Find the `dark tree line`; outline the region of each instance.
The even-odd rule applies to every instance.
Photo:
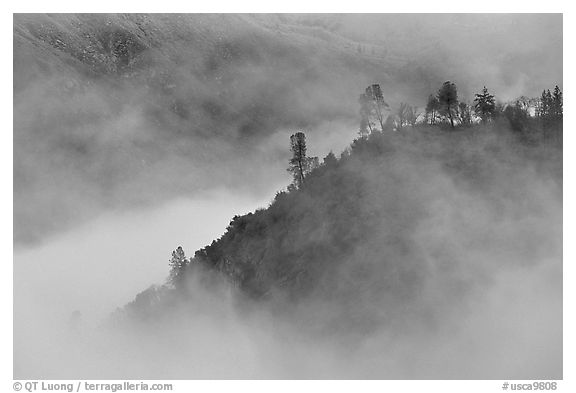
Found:
[[[524,131],[530,127],[534,128],[533,120],[537,118],[544,131],[561,127],[563,114],[563,101],[561,89],[557,85],[552,91],[544,90],[540,98],[528,98],[523,96],[512,102],[506,103],[498,103],[494,95],[490,93],[485,85],[480,92],[475,94],[472,105],[459,99],[457,85],[450,81],[446,81],[436,93],[429,96],[423,114],[419,113],[417,108],[403,102],[399,104],[397,111],[391,111],[390,105],[385,101],[380,85],[374,84],[368,87],[360,97],[360,121],[359,136],[364,137],[375,131],[400,131],[409,126],[413,128],[420,125],[438,126],[447,125],[452,129],[459,127],[469,127],[479,123],[485,125],[501,119],[507,120],[512,130],[517,131]]]
[[[556,124],[562,121],[563,109],[563,96],[558,86],[556,85],[552,94],[549,89],[542,92],[542,94],[536,108],[536,115],[545,125]]]
[[[265,214],[260,211],[243,216],[235,216],[223,238],[196,252],[192,258],[187,258],[182,247],[176,248],[169,262],[170,272],[167,282],[174,287],[180,287],[191,262],[208,265],[222,272],[235,281],[258,288],[254,264],[248,259],[229,260],[223,253],[224,245],[236,244],[235,236],[241,233],[258,241],[279,217],[288,215],[293,201],[310,192],[323,192],[336,184],[349,189],[341,193],[343,198],[358,192],[358,179],[336,169],[350,160],[352,150],[359,156],[377,160],[395,153],[394,141],[384,135],[386,131],[401,131],[406,128],[445,126],[452,130],[458,127],[470,127],[478,123],[483,130],[487,124],[505,121],[510,130],[524,137],[535,130],[545,135],[562,135],[552,130],[562,130],[563,102],[561,89],[557,86],[552,90],[544,90],[539,98],[520,97],[513,102],[505,104],[498,103],[485,85],[475,97],[471,105],[459,99],[456,85],[447,80],[435,95],[430,95],[423,114],[418,113],[417,108],[402,102],[393,112],[385,99],[380,85],[374,84],[368,87],[360,97],[360,138],[356,139],[350,148],[343,152],[339,161],[331,151],[320,166],[318,157],[309,157],[307,153],[306,135],[300,131],[290,136],[291,157],[287,171],[291,173],[293,180],[287,191],[278,193],[269,212]],[[338,199],[328,192],[327,197],[334,199],[330,209],[338,209],[344,205],[341,214],[355,215],[354,202]],[[346,228],[341,233],[337,231],[332,234],[340,240],[332,243],[345,248],[358,240],[354,237],[348,238],[341,234],[356,233]],[[471,165],[468,169],[465,160],[453,159],[459,164],[452,166],[460,170],[464,167],[470,172],[479,169]],[[473,143],[469,138],[462,139],[451,132],[440,134],[440,137]],[[284,233],[278,228],[277,243],[282,244]],[[319,251],[315,246],[306,251],[312,256]],[[287,261],[292,260],[293,254],[287,254],[283,257]],[[451,154],[465,154],[466,148],[462,152],[451,150]],[[342,251],[336,247],[333,255],[338,255]],[[452,156],[442,150],[441,157]],[[233,254],[242,253],[243,246],[239,248]],[[450,149],[451,144],[447,143],[445,149]],[[276,247],[269,251],[274,255]],[[305,252],[301,258],[309,258]],[[277,264],[283,267],[288,262]],[[410,140],[416,143],[420,138]],[[401,133],[397,135],[417,135]],[[497,131],[502,127],[494,127]],[[292,222],[289,218],[284,222]]]

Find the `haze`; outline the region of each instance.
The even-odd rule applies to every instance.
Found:
[[[442,316],[453,322],[453,330],[402,335],[380,330],[360,342],[340,336],[317,340],[294,333],[294,326],[312,319],[324,308],[309,305],[291,321],[278,319],[250,304],[243,315],[234,290],[224,285],[209,290],[194,282],[200,303],[190,306],[198,315],[131,331],[111,332],[103,326],[111,312],[131,301],[138,292],[166,280],[170,253],[180,244],[189,255],[223,234],[232,216],[267,207],[276,193],[288,185],[289,136],[297,130],[306,130],[310,155],[323,157],[332,150],[339,155],[358,134],[358,97],[370,83],[380,83],[392,108],[405,101],[421,107],[446,79],[456,82],[462,100],[469,101],[486,84],[501,101],[540,94],[543,89],[562,83],[562,16],[553,14],[427,15],[75,15],[14,15],[14,377],[18,379],[45,378],[359,378],[561,378],[561,325],[540,322],[561,318],[561,186],[544,178],[531,167],[520,170],[521,186],[534,185],[529,200],[535,212],[520,223],[553,230],[523,231],[513,209],[501,207],[510,221],[495,225],[524,246],[536,238],[545,249],[529,270],[524,268],[524,253],[472,255],[476,261],[491,260],[483,269],[490,283]],[[425,229],[441,227],[443,233],[458,232],[456,204],[478,202],[435,170],[439,184],[455,190],[417,236],[420,245],[442,243]],[[70,320],[76,309],[82,313],[82,332],[71,333]],[[502,336],[518,327],[531,325],[503,348]],[[475,212],[463,217],[478,223],[469,233],[484,230],[483,215]],[[534,341],[539,359],[523,345],[526,341]],[[470,304],[477,306],[475,314],[467,311]]]

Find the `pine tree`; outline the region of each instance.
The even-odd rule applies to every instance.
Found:
[[[170,271],[168,282],[175,285],[182,279],[184,270],[189,263],[189,260],[186,258],[185,253],[180,245],[176,250],[172,252],[172,256],[169,261]]]
[[[419,115],[417,107],[408,105],[407,113],[406,117],[407,119],[407,123],[411,125],[413,127],[415,127],[417,123]]]
[[[551,103],[551,96],[550,91],[543,90],[541,95],[539,104],[538,109],[538,117],[539,117],[544,120],[547,120],[550,115]]]
[[[547,111],[547,115],[549,119],[553,116],[553,100],[552,95],[549,89],[546,92]]]
[[[488,90],[485,85],[481,93],[475,95],[474,106],[474,111],[477,116],[481,118],[482,122],[485,124],[495,116],[496,109],[495,98],[493,95],[489,94]]]
[[[323,162],[327,167],[331,167],[336,165],[337,163],[337,159],[332,151],[331,150],[325,158],[324,158]]]
[[[294,183],[298,188],[302,186],[304,182],[305,169],[306,163],[306,138],[304,132],[297,132],[290,137],[291,145],[291,149],[293,156],[290,160],[290,166],[287,170],[293,174]]]
[[[304,183],[305,178],[308,173],[319,166],[319,161],[318,157],[307,157],[306,153],[307,149],[306,144],[306,135],[302,132],[297,132],[290,137],[291,145],[291,150],[293,155],[289,162],[288,172],[292,173],[293,177],[293,183],[296,188],[300,188]]]
[[[556,109],[554,99],[549,89],[543,91],[541,95],[537,109],[537,115],[540,119],[543,127],[546,128],[556,119],[555,114]]]
[[[552,107],[552,111],[551,111],[555,121],[562,121],[563,113],[563,96],[561,91],[559,87],[556,85],[553,92],[551,105]]]

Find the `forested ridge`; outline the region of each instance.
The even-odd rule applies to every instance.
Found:
[[[532,109],[519,100],[507,105],[497,104],[485,87],[465,116],[466,105],[442,103],[443,89],[452,87],[446,83],[418,121],[403,123],[402,114],[387,113],[386,121],[377,121],[384,100],[378,85],[373,85],[360,97],[361,117],[359,136],[338,158],[331,152],[322,161],[306,155],[306,140],[303,131],[292,135],[290,146],[293,154],[288,171],[294,175],[294,181],[286,190],[278,192],[269,206],[246,215],[233,217],[223,236],[188,257],[180,246],[169,261],[170,274],[165,285],[151,287],[123,309],[130,315],[147,318],[174,300],[195,301],[189,292],[189,283],[196,276],[208,281],[225,279],[247,297],[277,304],[298,304],[301,299],[315,299],[335,305],[334,318],[345,317],[347,327],[359,315],[363,328],[371,324],[366,320],[380,320],[379,312],[391,313],[411,307],[416,299],[421,299],[431,278],[442,283],[440,297],[452,302],[478,285],[476,276],[494,261],[470,267],[470,257],[481,253],[483,258],[501,259],[503,253],[512,255],[504,264],[536,264],[538,256],[548,245],[531,243],[538,236],[526,237],[522,231],[510,230],[510,222],[521,225],[522,220],[535,214],[533,205],[541,202],[542,192],[561,200],[562,160],[562,112],[552,112],[553,100],[545,90],[541,100],[534,100]],[[362,309],[363,299],[381,299],[379,311]],[[536,233],[552,228],[531,228]]]

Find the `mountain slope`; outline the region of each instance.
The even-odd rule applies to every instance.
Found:
[[[192,288],[208,270],[210,276],[224,278],[240,290],[238,294],[262,301],[276,311],[290,309],[307,310],[310,304],[322,304],[322,314],[306,316],[312,329],[354,332],[376,329],[388,324],[423,324],[441,324],[442,319],[491,287],[501,271],[513,270],[528,271],[547,264],[550,258],[555,267],[561,248],[561,151],[544,145],[530,146],[519,143],[503,126],[488,129],[477,127],[467,131],[447,132],[430,127],[396,133],[373,133],[369,138],[356,140],[340,159],[328,156],[319,168],[310,173],[302,189],[279,193],[269,207],[244,216],[235,216],[223,236],[195,253],[189,264],[179,270],[174,289],[151,289],[154,299],[164,299],[153,306],[145,294],[125,309],[130,315],[153,315],[175,301],[173,296],[182,297],[184,304],[195,301]]]

